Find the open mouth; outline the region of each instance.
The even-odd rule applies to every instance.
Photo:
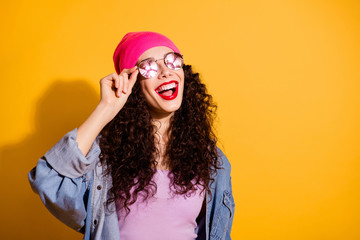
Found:
[[[178,82],[176,81],[171,81],[162,84],[155,89],[155,90],[159,96],[166,100],[171,100],[175,98],[176,98],[178,91]]]

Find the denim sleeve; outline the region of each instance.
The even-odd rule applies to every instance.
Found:
[[[231,165],[229,161],[222,151],[218,148],[219,153],[219,157],[221,158],[223,162],[223,166],[225,170],[226,176],[226,180],[225,187],[227,194],[226,193],[226,198],[224,198],[224,202],[227,207],[229,208],[230,212],[230,217],[227,224],[228,224],[226,229],[225,230],[225,239],[227,240],[231,240],[231,235],[230,237],[234,217],[235,209],[235,203],[233,195],[231,177]]]
[[[49,164],[59,173],[64,176],[71,178],[75,178],[80,177],[87,173],[93,169],[98,159],[100,153],[100,149],[98,143],[99,137],[95,140],[86,157],[82,153],[78,146],[76,140],[77,128],[68,133],[46,153],[44,157]]]
[[[35,168],[31,170],[28,176],[33,191],[39,195],[46,208],[57,218],[68,226],[80,232],[85,224],[86,214],[86,209],[85,205],[86,201],[86,196],[88,193],[87,184],[83,177],[73,179],[65,177],[61,175],[49,165],[45,159],[41,158],[38,162]]]
[[[230,199],[231,199],[230,203],[232,211],[231,210],[231,215],[229,220],[228,227],[226,231],[226,240],[231,240],[231,236],[230,235],[232,227],[234,217],[235,209],[235,203],[232,191],[231,176],[230,176],[229,180],[228,187],[230,191]]]
[[[86,214],[86,204],[90,189],[89,182],[89,178],[92,174],[92,170],[96,163],[99,155],[99,148],[97,142],[95,142],[85,158],[77,146],[76,137],[76,129],[67,134],[51,149],[43,157],[39,159],[37,165],[29,172],[28,176],[30,184],[34,192],[38,194],[46,207],[52,214],[65,224],[74,229],[82,232],[85,224]]]

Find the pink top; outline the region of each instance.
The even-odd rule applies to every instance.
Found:
[[[170,179],[171,175],[168,170],[157,170],[153,177],[153,179],[157,186],[157,191],[153,198],[151,196],[144,202],[144,194],[139,193],[137,201],[129,207],[130,211],[129,215],[125,218],[126,210],[117,208],[117,213],[119,222],[120,236],[120,240],[137,240],[141,239],[152,240],[192,240],[196,238],[195,228],[197,227],[196,219],[201,209],[204,198],[205,191],[200,194],[201,186],[198,187],[196,192],[192,192],[191,196],[179,195],[175,195],[173,186],[170,190]]]

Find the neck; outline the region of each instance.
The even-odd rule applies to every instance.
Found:
[[[164,161],[164,156],[166,149],[167,144],[168,142],[168,138],[169,130],[170,120],[173,115],[173,113],[165,116],[159,117],[159,115],[155,117],[152,113],[152,123],[155,127],[154,137],[155,139],[155,145],[158,150],[160,155],[159,156],[156,160],[158,164],[157,167],[159,169],[168,169],[168,165],[167,164],[165,159]]]
[[[158,114],[151,114],[152,116],[152,120],[154,126],[155,124],[157,132],[163,137],[167,136],[171,118],[174,114],[175,113],[171,113],[169,114],[160,115]]]

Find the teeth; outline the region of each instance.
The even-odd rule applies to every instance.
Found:
[[[156,91],[159,92],[171,89],[176,87],[177,84],[174,82],[173,83],[167,84],[157,88]]]

